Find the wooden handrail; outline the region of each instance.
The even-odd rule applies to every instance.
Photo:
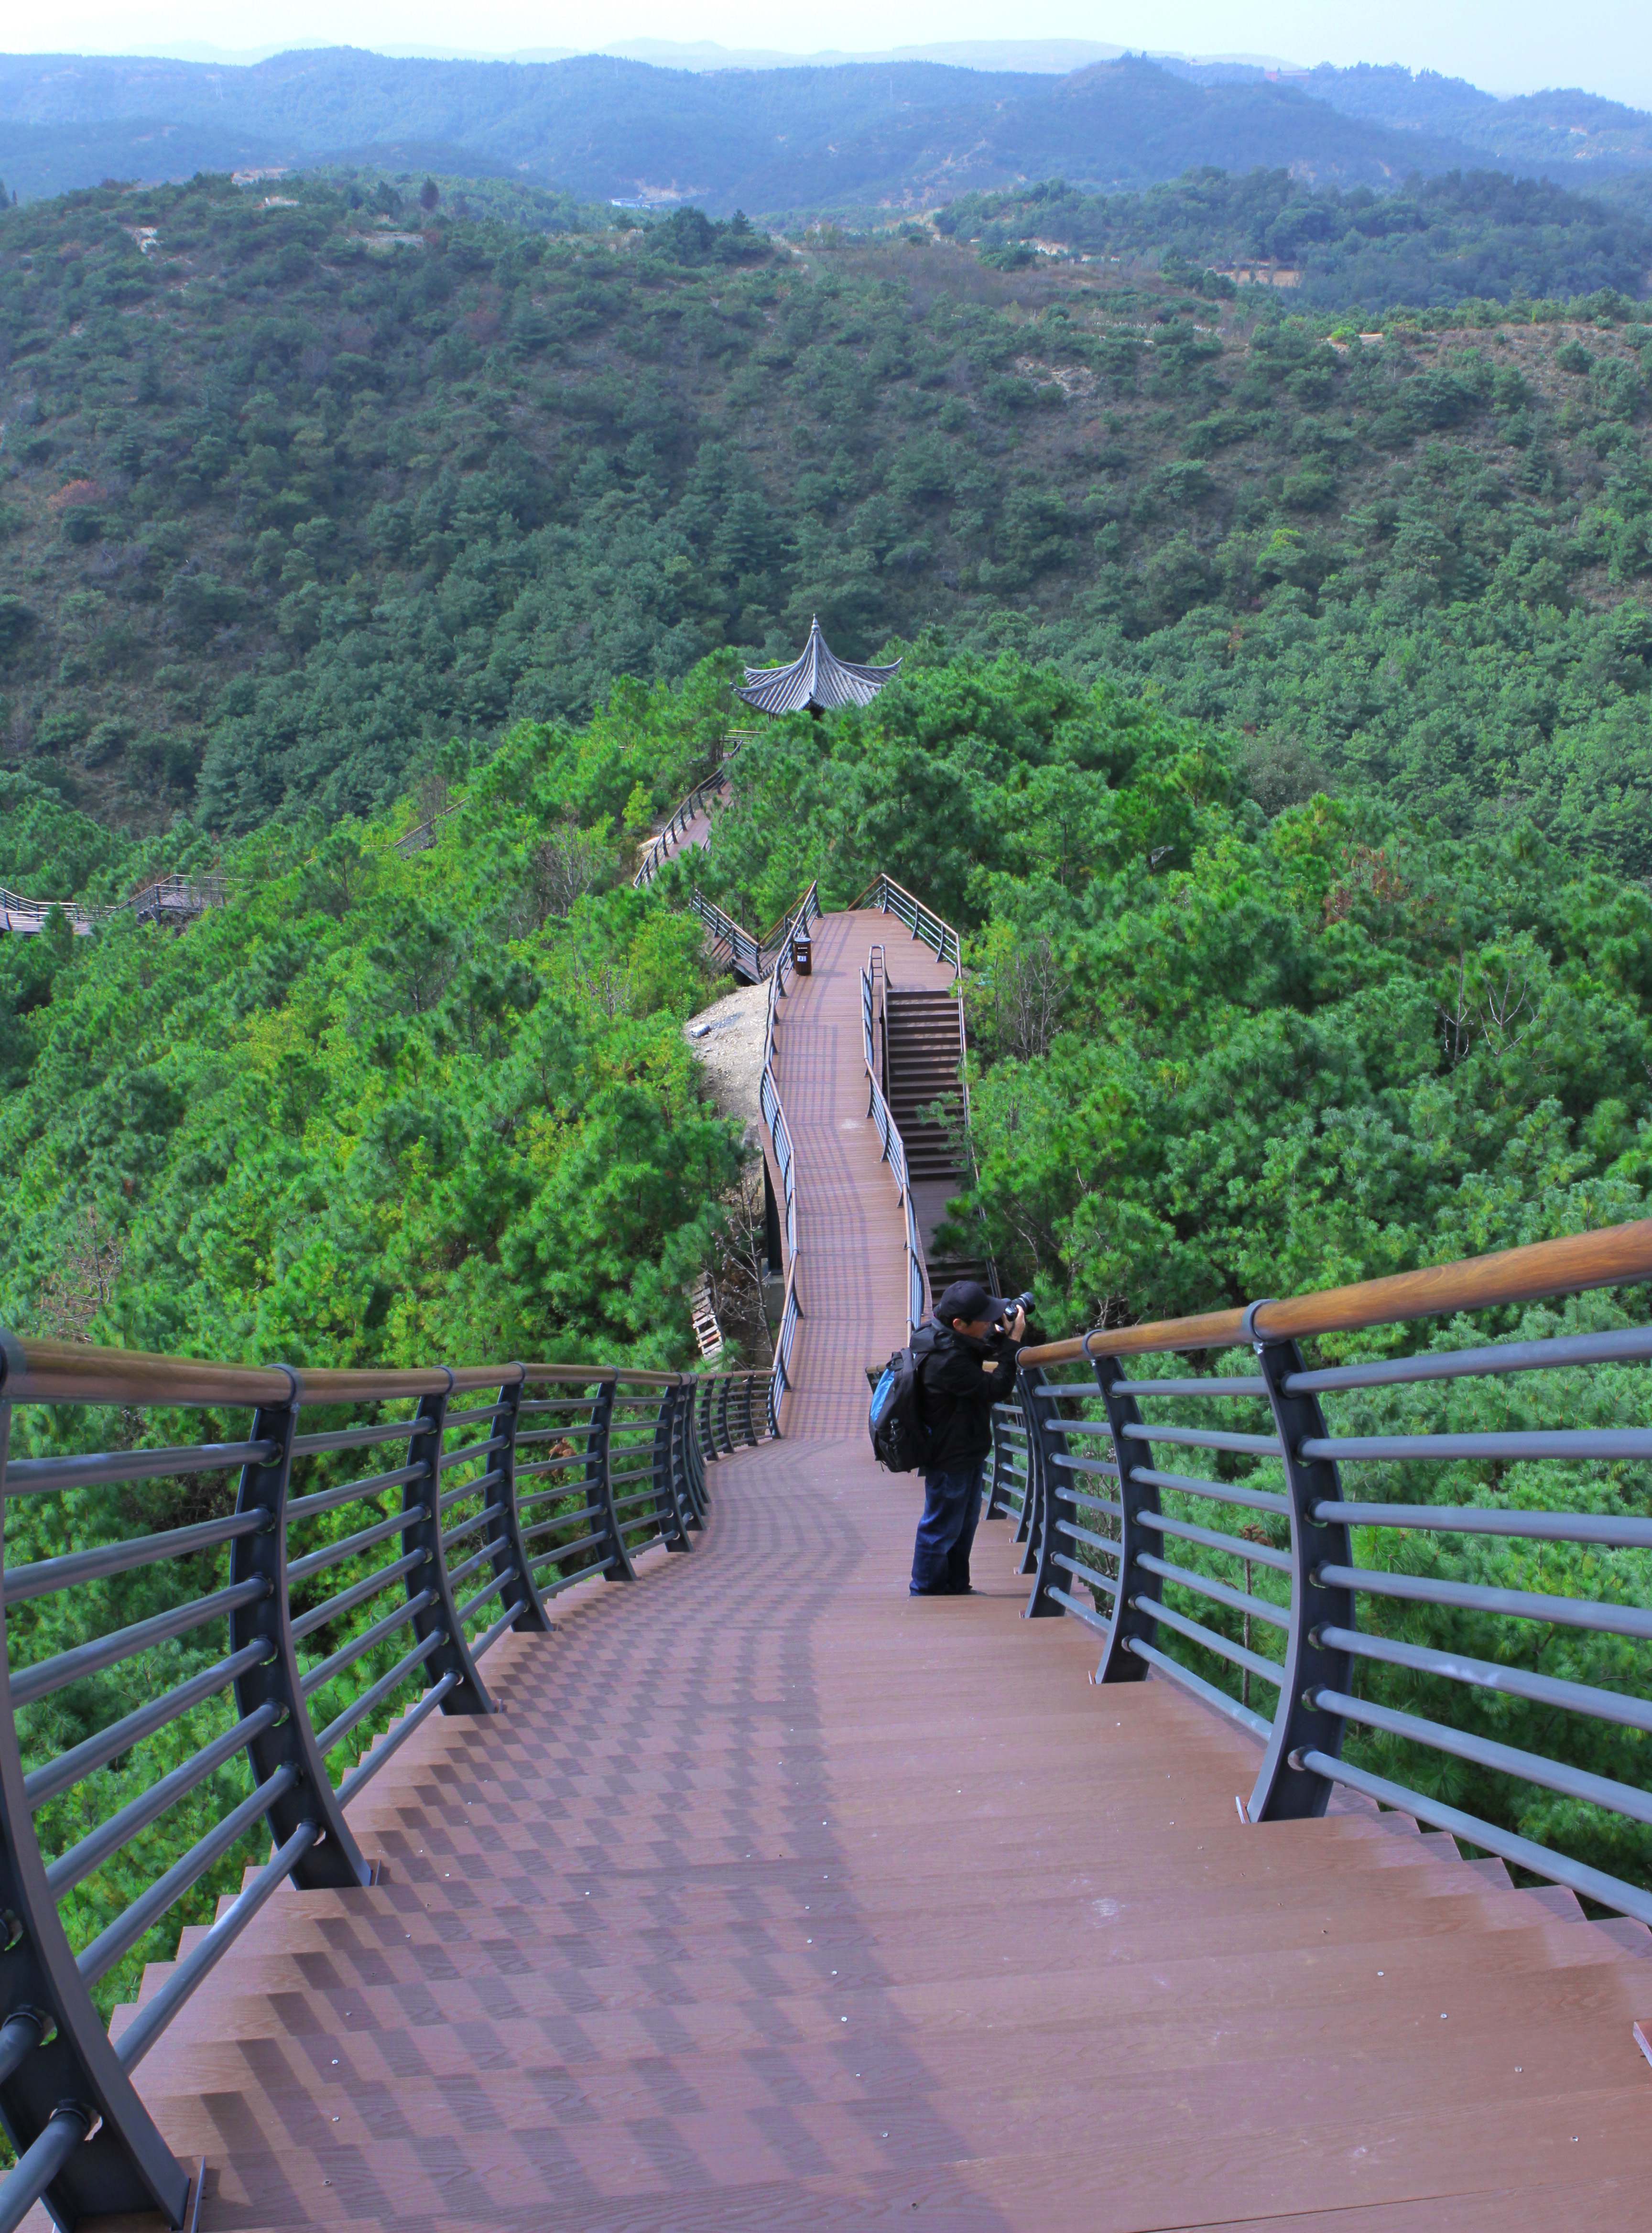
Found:
[[[681,1384],[685,1374],[598,1365],[524,1364],[516,1362],[457,1367],[316,1370],[239,1364],[9,1336],[0,1344],[0,1400],[185,1408],[283,1406],[291,1397],[295,1379],[304,1406],[388,1402],[548,1380],[661,1387]]]
[[[1274,1341],[1306,1338],[1434,1315],[1506,1306],[1551,1296],[1652,1279],[1652,1218],[1564,1238],[1252,1306],[1252,1323],[1256,1336]],[[1234,1346],[1248,1338],[1243,1309],[1228,1310],[1095,1332],[1021,1351],[1021,1363],[1030,1366],[1088,1359],[1097,1354],[1135,1355]]]

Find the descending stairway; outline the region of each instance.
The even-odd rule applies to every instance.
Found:
[[[1093,1643],[1076,1622],[1024,1622],[1024,1588],[997,1521],[977,1552],[977,1598],[914,1601],[904,1593],[916,1487],[875,1472],[861,1447],[825,1440],[771,1446],[719,1464],[710,1531],[691,1558],[657,1561],[640,1586],[590,1585],[558,1609],[556,1633],[502,1643],[497,1718],[427,1721],[364,1798],[357,1826],[382,1873],[365,1891],[278,1893],[143,2066],[143,2088],[174,2149],[208,2165],[198,2233],[806,2233],[912,2224],[959,2233],[1637,2233],[1645,2218],[1652,2081],[1631,2030],[1652,2008],[1645,1931],[1586,1922],[1568,1893],[1522,1891],[1405,1818],[1353,1804],[1315,1822],[1243,1824],[1233,1802],[1255,1774],[1255,1744],[1167,1683],[1090,1688]]]

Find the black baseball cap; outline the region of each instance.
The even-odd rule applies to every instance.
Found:
[[[971,1324],[996,1318],[992,1298],[979,1282],[964,1279],[953,1282],[945,1289],[934,1305],[934,1317],[939,1325],[948,1325],[959,1319]]]

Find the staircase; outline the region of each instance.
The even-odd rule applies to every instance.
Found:
[[[992,1288],[991,1269],[981,1252],[972,1257],[936,1253],[933,1235],[946,1216],[946,1202],[973,1182],[963,1150],[961,1130],[965,1111],[962,1082],[964,1038],[961,998],[954,989],[897,989],[891,985],[887,993],[883,1057],[885,1098],[901,1134],[925,1251],[932,1298],[954,1279],[972,1278]],[[922,1113],[939,1102],[946,1110],[945,1122]]]

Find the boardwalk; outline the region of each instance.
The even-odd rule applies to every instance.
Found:
[[[883,1363],[905,1338],[907,1281],[897,1191],[868,1114],[859,975],[873,943],[884,943],[893,981],[902,987],[952,986],[953,974],[889,915],[868,911],[826,915],[815,926],[813,974],[790,986],[777,1031],[779,1088],[798,1162],[798,1249],[803,1309],[782,1424],[789,1437],[864,1432],[867,1364]]]
[[[1631,2233],[1646,2223],[1652,2080],[1630,2032],[1652,2009],[1645,1932],[1586,1922],[1568,1894],[1525,1891],[1401,1818],[1345,1804],[1322,1821],[1250,1826],[1234,1804],[1256,1772],[1252,1741],[1162,1682],[1093,1688],[1093,1641],[1076,1621],[1030,1621],[1002,1522],[983,1529],[973,1598],[909,1600],[904,1590],[918,1487],[872,1468],[858,1423],[865,1359],[898,1337],[901,1287],[891,1184],[859,1128],[859,1012],[846,1006],[869,924],[840,916],[819,926],[816,976],[786,1000],[781,1078],[797,1142],[807,1334],[785,1441],[718,1463],[710,1527],[690,1558],[657,1556],[634,1587],[595,1583],[561,1601],[552,1636],[506,1636],[488,1663],[499,1715],[426,1722],[351,1816],[380,1875],[361,1892],[277,1892],[142,2067],[142,2090],[179,2155],[208,2163],[199,2233],[392,2227],[404,2233],[763,2233],[928,2223],[944,2233]]]

